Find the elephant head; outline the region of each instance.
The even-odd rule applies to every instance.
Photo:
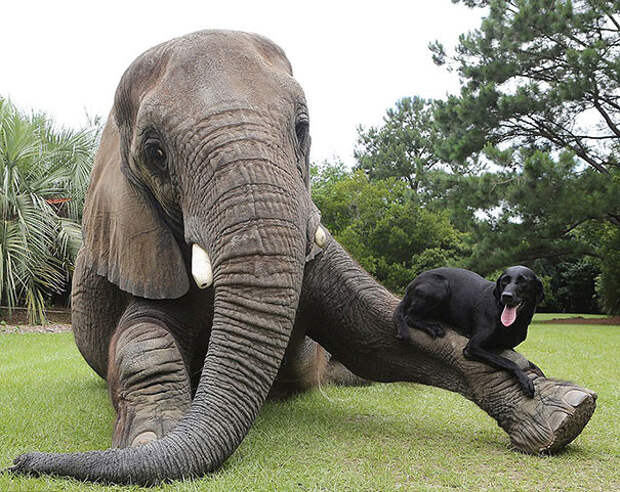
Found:
[[[308,244],[306,239],[322,233],[308,193],[309,174],[308,165],[309,142],[307,109],[303,92],[292,76],[290,65],[280,49],[261,36],[214,31],[197,33],[159,45],[140,56],[125,72],[116,93],[114,108],[103,135],[84,212],[84,235],[88,260],[98,273],[133,295],[152,299],[179,298],[189,289],[188,270],[200,288],[230,285],[231,278],[239,281],[237,265],[244,264],[244,272],[254,271],[253,278],[244,277],[248,289],[259,288],[262,300],[269,301],[268,289],[262,289],[257,277],[278,283],[264,287],[298,291],[299,276]],[[283,293],[272,291],[278,299]]]
[[[303,91],[292,75],[291,67],[282,50],[262,36],[222,31],[203,31],[153,47],[139,57],[124,74],[116,93],[112,114],[105,127],[90,186],[84,216],[85,260],[95,272],[134,296],[151,299],[172,299],[184,296],[193,281],[201,288],[214,287],[214,313],[208,350],[198,388],[189,412],[170,435],[139,448],[51,456],[38,470],[87,478],[147,483],[165,478],[201,475],[219,466],[242,441],[267,395],[280,366],[291,333],[299,299],[306,256],[326,239],[309,194],[309,155],[308,113]],[[34,463],[42,455],[26,455]],[[116,466],[111,476],[104,472]]]

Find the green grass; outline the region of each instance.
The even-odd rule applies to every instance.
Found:
[[[534,317],[534,322],[538,321],[542,321],[554,319],[564,319],[580,317],[586,319],[594,319],[605,318],[609,317],[608,315],[596,314],[584,314],[562,313],[536,313]]]
[[[322,388],[284,403],[267,403],[244,443],[218,472],[198,481],[170,484],[150,490],[180,491],[307,490],[346,491],[439,490],[459,488],[467,490],[620,490],[619,418],[620,414],[618,351],[620,344],[620,326],[534,324],[520,350],[550,375],[579,382],[599,394],[597,410],[581,436],[561,454],[553,457],[528,456],[508,450],[509,439],[486,414],[462,397],[438,389],[410,384],[377,384],[368,388]],[[0,469],[9,465],[17,454],[28,450],[67,451],[98,449],[109,447],[114,418],[105,385],[82,360],[69,334],[0,335]],[[0,491],[143,490],[137,487],[108,487],[59,478],[14,478],[0,474]]]

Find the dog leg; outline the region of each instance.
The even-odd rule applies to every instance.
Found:
[[[409,317],[407,321],[409,327],[423,331],[428,334],[433,338],[443,337],[445,334],[445,329],[439,323],[417,318],[411,318]]]
[[[542,370],[535,364],[533,362],[529,361],[528,360],[530,370],[534,372],[535,374],[539,376],[546,377]]]
[[[512,373],[516,378],[520,384],[525,394],[531,398],[534,398],[534,385],[532,381],[522,369],[517,364],[510,360],[482,348],[474,337],[467,344],[463,351],[464,356],[469,359],[485,363],[497,368],[506,370]]]
[[[411,341],[411,336],[409,330],[409,328],[417,329],[426,333],[434,339],[445,335],[445,330],[439,323],[426,321],[426,320],[418,318],[411,318],[405,314],[403,305],[400,303],[394,313],[393,320],[397,328],[397,333],[396,337],[400,340],[405,341]]]
[[[393,317],[393,322],[397,329],[396,337],[400,340],[408,342],[411,341],[407,319],[404,309],[403,303],[400,303],[394,312]]]

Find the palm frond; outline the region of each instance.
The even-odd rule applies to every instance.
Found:
[[[0,302],[11,307],[21,304],[27,306],[30,320],[40,322],[45,321],[45,303],[52,293],[61,291],[67,287],[81,240],[80,224],[84,198],[101,129],[98,122],[96,127],[78,130],[56,129],[51,119],[43,113],[23,114],[9,101],[0,97]]]

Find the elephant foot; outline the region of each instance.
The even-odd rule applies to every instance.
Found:
[[[137,447],[162,437],[174,429],[184,414],[184,410],[176,411],[169,409],[161,410],[153,406],[127,405],[123,405],[119,410],[112,441],[112,447],[120,448],[131,447]]]
[[[141,322],[119,330],[113,338],[110,349],[108,379],[112,401],[117,412],[117,416],[112,445],[119,448],[140,446],[165,435],[175,427],[191,404],[191,394],[189,378],[183,360],[173,337],[167,330],[157,324]]]
[[[535,390],[534,398],[522,398],[519,405],[514,408],[514,414],[500,423],[509,435],[513,446],[519,451],[530,454],[552,454],[559,451],[576,438],[582,431],[590,419],[596,407],[597,393],[568,382],[538,377],[532,374]]]
[[[136,447],[142,445],[143,445],[160,437],[155,433],[151,431],[146,431],[139,434],[132,440],[131,445],[132,447]]]
[[[552,454],[558,452],[577,437],[582,431],[590,419],[596,407],[597,394],[570,382],[544,377],[541,370],[522,355],[512,350],[505,350],[500,355],[513,361],[524,371],[534,387],[534,396],[530,398],[523,393],[515,377],[507,371],[499,371],[483,366],[469,366],[467,371],[476,387],[473,400],[493,417],[509,436],[514,449],[529,454]]]

